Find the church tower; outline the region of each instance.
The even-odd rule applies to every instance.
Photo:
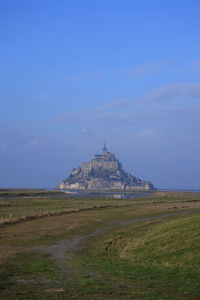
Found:
[[[106,141],[104,138],[104,146],[102,150],[102,154],[104,155],[107,154],[108,150],[107,152]]]

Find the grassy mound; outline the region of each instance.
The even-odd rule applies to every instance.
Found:
[[[132,296],[138,299],[199,299],[200,291],[200,253],[200,237],[199,233],[200,225],[200,215],[191,215],[177,219],[159,220],[131,225],[113,230],[108,233],[91,240],[87,242],[77,254],[79,257],[78,263],[80,267],[85,267],[100,271],[108,278],[113,277],[118,278],[120,282],[125,282],[136,288],[132,289]]]

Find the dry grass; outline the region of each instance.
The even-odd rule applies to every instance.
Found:
[[[29,211],[27,218],[14,223],[5,225],[0,227],[0,258],[1,278],[0,288],[4,299],[57,299],[62,296],[62,299],[176,299],[199,299],[194,296],[198,288],[197,284],[196,275],[191,269],[183,269],[180,274],[179,269],[173,269],[173,259],[165,257],[162,262],[163,269],[156,267],[160,264],[157,260],[156,253],[162,258],[163,254],[162,249],[166,254],[170,249],[170,244],[182,251],[184,247],[183,240],[177,238],[181,233],[181,224],[188,229],[187,236],[187,244],[192,244],[192,239],[198,240],[199,232],[195,226],[195,234],[191,235],[193,223],[180,223],[183,217],[176,216],[163,220],[155,220],[111,230],[95,238],[89,238],[86,242],[71,262],[71,266],[63,264],[62,269],[59,269],[59,265],[51,257],[43,255],[37,250],[39,245],[53,245],[57,240],[69,239],[81,235],[86,235],[104,226],[111,221],[118,221],[168,213],[189,211],[194,212],[200,211],[200,194],[168,193],[157,193],[149,198],[128,200],[86,199],[45,199],[38,196],[26,196],[1,200],[10,203],[11,207],[1,207],[2,214],[6,212],[10,213],[13,209],[13,217],[17,217],[19,212]],[[181,256],[190,265],[193,256],[198,256],[196,244],[193,249]],[[154,263],[150,266],[148,261],[155,237],[157,237],[156,251],[152,252]],[[34,214],[33,208],[40,209],[44,208],[43,215],[31,215],[31,210]],[[74,267],[75,272],[70,273],[68,277],[66,272],[62,271],[66,266],[68,273]],[[175,236],[176,224],[179,224],[179,228]],[[143,267],[139,266],[139,262],[143,261]],[[103,208],[93,208],[98,205]],[[183,292],[178,288],[183,286]],[[186,288],[182,285],[186,281]],[[141,261],[136,260],[139,256]],[[191,257],[186,257],[191,253]]]
[[[5,226],[1,226],[0,231],[0,245],[5,245],[10,247],[6,255],[7,257],[11,251],[13,253],[12,248],[19,247],[26,247],[44,244],[48,244],[60,239],[69,237],[69,238],[78,233],[89,232],[112,220],[129,219],[149,215],[154,215],[162,213],[177,211],[195,210],[200,209],[200,202],[192,202],[187,205],[183,205],[182,203],[176,203],[176,207],[173,203],[154,203],[150,202],[149,204],[145,203],[142,204],[138,202],[138,203],[127,206],[115,207],[110,207],[86,209],[79,209],[75,211],[60,213],[49,215],[45,215],[38,218],[29,218],[24,222],[19,222]]]
[[[126,206],[128,205],[119,205],[115,204],[117,205],[100,205],[94,206],[90,205],[90,207],[75,209],[69,209],[54,211],[56,210],[44,211],[38,211],[40,212],[32,211],[26,212],[21,215],[20,212],[18,215],[11,213],[7,216],[1,216],[0,222],[0,226],[5,225],[15,224],[21,222],[29,221],[33,219],[37,219],[46,217],[59,216],[73,213],[77,213],[83,211],[85,211],[95,209],[99,209],[110,208]]]
[[[4,201],[0,201],[0,207],[10,207],[11,206],[8,202]]]

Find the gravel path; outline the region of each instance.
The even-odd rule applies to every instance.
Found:
[[[117,221],[110,222],[101,228],[96,230],[89,234],[76,236],[72,239],[68,240],[66,239],[57,241],[56,243],[50,246],[44,246],[36,247],[35,249],[48,254],[52,255],[54,259],[61,262],[67,259],[70,259],[72,251],[76,250],[82,241],[88,238],[95,237],[102,233],[106,232],[112,228],[120,226],[123,226],[136,223],[165,218],[177,215],[184,215],[189,213],[189,211],[186,211],[182,212],[176,212],[164,214],[153,216],[145,217],[134,219],[129,219]]]

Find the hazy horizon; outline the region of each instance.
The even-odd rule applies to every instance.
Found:
[[[186,1],[168,1],[164,3],[155,0],[149,1],[99,1],[47,1],[3,0],[0,4],[1,72],[0,77],[0,188],[15,188],[19,187],[52,188],[68,176],[73,168],[80,166],[81,162],[90,160],[102,150],[104,138],[106,138],[108,151],[112,152],[121,162],[125,170],[137,177],[150,181],[159,189],[200,189],[200,121],[200,20],[199,16],[200,2],[196,0]]]

